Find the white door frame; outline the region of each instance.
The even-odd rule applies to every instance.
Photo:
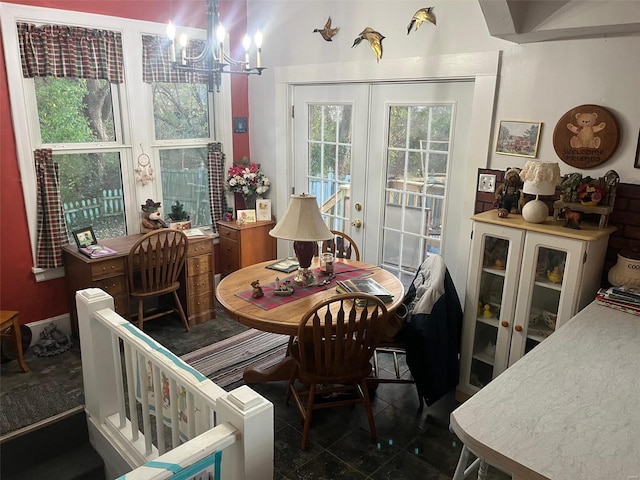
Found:
[[[276,164],[276,173],[279,183],[287,186],[276,191],[276,218],[280,218],[286,210],[293,185],[294,158],[293,151],[293,120],[291,116],[293,85],[327,83],[409,81],[474,79],[474,94],[468,151],[470,156],[464,184],[465,188],[461,198],[462,218],[469,218],[474,212],[477,168],[486,168],[491,150],[495,100],[500,63],[501,51],[473,53],[440,55],[431,57],[416,57],[386,60],[383,65],[367,62],[354,62],[323,64],[321,69],[318,65],[287,66],[274,68],[275,91],[275,138],[281,139],[275,144],[275,158],[287,160]],[[451,275],[456,280],[456,288],[463,303],[465,292],[464,280],[467,273],[471,231],[471,220],[466,220],[462,226],[457,244],[461,257],[465,259]],[[278,242],[278,257],[289,255],[291,250],[290,242]]]

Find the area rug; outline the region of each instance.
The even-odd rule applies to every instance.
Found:
[[[223,388],[242,379],[244,369],[248,366],[263,370],[270,367],[281,361],[285,355],[289,336],[264,332],[254,329],[250,329],[244,332],[221,341],[199,349],[184,355],[180,358]]]

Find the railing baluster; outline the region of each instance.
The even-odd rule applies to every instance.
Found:
[[[125,344],[125,365],[127,385],[129,411],[131,434],[133,441],[137,441],[139,437],[138,430],[138,417],[136,405],[137,403],[135,392],[135,379],[136,377],[133,363],[136,353],[130,344]]]
[[[180,443],[179,434],[180,436],[180,428],[178,412],[178,404],[177,400],[178,396],[178,388],[175,379],[171,378],[169,382],[170,390],[170,398],[175,400],[170,403],[170,419],[172,438],[172,446],[173,448],[177,447]]]
[[[147,363],[147,358],[142,352],[138,351],[137,354],[137,359],[138,373],[137,382],[140,386],[140,401],[142,406],[141,413],[143,425],[143,433],[145,441],[146,455],[151,455],[153,446],[152,443],[151,427],[149,411],[149,386],[147,383],[148,376],[146,367]],[[152,390],[155,394],[156,385],[152,385]]]
[[[152,369],[155,415],[155,421],[157,436],[157,446],[159,454],[161,455],[166,452],[163,407],[163,389],[161,372],[157,365],[153,364]]]
[[[119,423],[121,429],[126,425],[126,411],[125,407],[122,368],[122,358],[120,352],[120,343],[119,338],[115,332],[111,332],[111,342],[113,354],[114,369],[116,377],[116,385],[115,385],[119,408]]]

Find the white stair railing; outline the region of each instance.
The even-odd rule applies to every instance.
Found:
[[[234,480],[260,480],[273,478],[273,405],[246,385],[229,392],[215,384],[115,312],[113,298],[99,289],[87,289],[76,292],[86,410],[91,444],[105,461],[107,478],[135,479],[190,478],[205,468],[220,472],[215,478]]]

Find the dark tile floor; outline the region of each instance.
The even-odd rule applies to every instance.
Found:
[[[361,406],[315,411],[307,450],[300,451],[301,425],[299,414],[293,402],[286,406],[284,402],[286,381],[250,385],[274,404],[275,456],[275,480],[367,479],[372,480],[395,479],[448,479],[452,477],[462,445],[455,435],[449,431],[449,415],[457,406],[452,393],[418,413],[418,400],[414,385],[408,384],[381,384],[373,395],[373,402],[378,439],[374,444],[370,440],[366,416]],[[64,392],[76,391],[82,387],[80,351],[75,349],[53,357],[36,357],[30,348],[25,357],[32,372],[22,374],[14,360],[1,366],[0,395],[8,395],[21,389],[41,383],[55,383]],[[245,329],[220,312],[216,319],[194,327],[187,334],[177,321],[160,319],[145,325],[145,331],[176,354],[181,355],[236,334]],[[382,355],[380,359],[381,367],[389,372],[393,369],[390,355]],[[507,475],[490,467],[489,479],[509,479]],[[226,388],[230,390],[243,384],[239,382]],[[400,364],[407,375],[406,365]]]

